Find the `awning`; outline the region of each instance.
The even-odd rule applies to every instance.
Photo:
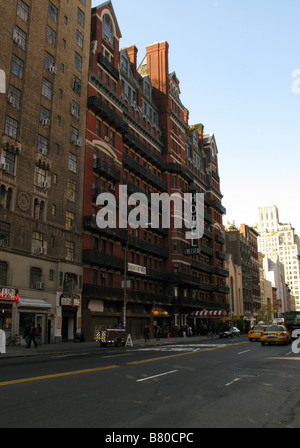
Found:
[[[227,311],[223,310],[214,310],[206,311],[203,310],[199,311],[193,311],[189,316],[189,317],[196,318],[205,318],[216,319],[224,317],[227,317],[228,314]]]
[[[47,303],[46,300],[47,299],[42,299],[26,298],[22,297],[24,298],[20,298],[18,304],[18,309],[19,307],[26,308],[34,308],[39,309],[50,310],[51,308],[51,304]]]

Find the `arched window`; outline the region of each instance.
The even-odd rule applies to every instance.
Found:
[[[112,45],[113,45],[113,41],[114,35],[113,26],[111,18],[108,14],[104,14],[103,19],[103,26],[102,37],[108,42]]]
[[[8,188],[6,198],[6,209],[9,210],[11,209],[12,197],[12,189],[10,188]]]
[[[5,207],[6,201],[6,189],[5,185],[1,185],[0,190],[0,206],[1,206]]]

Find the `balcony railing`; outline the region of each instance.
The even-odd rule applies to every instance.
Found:
[[[167,191],[167,183],[162,179],[147,168],[142,165],[131,157],[126,154],[123,154],[123,164],[136,173],[136,174],[141,176],[148,181],[153,184],[157,186],[160,190],[165,191]]]
[[[121,175],[120,176],[120,171],[113,166],[102,159],[98,158],[97,158],[93,160],[93,170],[100,175],[102,175],[106,177],[115,183],[119,183]]]
[[[124,133],[128,132],[128,124],[124,121],[120,115],[119,115],[111,108],[98,97],[97,96],[93,96],[88,98],[88,108],[93,111],[99,116],[103,118],[117,130]]]

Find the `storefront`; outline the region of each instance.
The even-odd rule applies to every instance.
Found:
[[[74,341],[76,337],[81,334],[81,295],[77,294],[67,293],[57,293],[57,306],[56,313],[55,336],[55,342],[63,342]]]
[[[10,288],[0,288],[0,329],[6,332],[8,337],[12,332],[17,334],[17,329],[15,323],[13,326],[14,320],[13,318],[16,314],[16,305],[19,301],[19,297],[18,290]]]
[[[21,296],[18,302],[17,307],[17,322],[18,332],[17,332],[20,336],[24,335],[26,325],[29,323],[33,323],[36,328],[40,324],[42,331],[41,335],[42,339],[41,342],[46,344],[49,340],[48,329],[48,314],[51,310],[51,305],[48,303],[46,298],[35,298],[31,297]]]
[[[211,331],[217,331],[220,323],[222,319],[228,316],[227,310],[202,310],[198,311],[193,311],[189,316],[189,322],[191,323],[196,334],[204,335]]]

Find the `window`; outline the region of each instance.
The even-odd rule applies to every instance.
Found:
[[[5,286],[7,285],[7,280],[8,268],[8,264],[5,262],[0,261],[0,285]]]
[[[47,180],[46,171],[44,168],[37,166],[35,168],[35,184],[41,188],[43,188],[46,181]]]
[[[10,224],[6,222],[1,222],[0,220],[0,247],[7,247],[9,246],[10,236]]]
[[[66,253],[66,260],[69,261],[73,261],[74,259],[74,243],[69,241],[66,241],[65,247]]]
[[[45,205],[44,201],[40,201],[36,198],[34,201],[34,219],[41,220],[41,222],[44,218],[44,211]]]
[[[77,156],[75,154],[69,153],[69,158],[68,167],[69,171],[74,172],[72,173],[77,173]]]
[[[48,16],[56,23],[57,23],[58,14],[58,10],[57,9],[50,0],[49,2],[48,12]]]
[[[74,228],[75,221],[75,217],[74,213],[67,211],[66,214],[66,229],[69,230],[73,230]]]
[[[76,68],[80,71],[82,71],[82,58],[76,51],[75,53],[74,64]]]
[[[13,31],[13,38],[14,42],[16,42],[21,49],[25,51],[26,47],[26,44],[27,34],[18,27],[16,26],[14,30]]]
[[[77,45],[81,48],[83,48],[83,41],[84,37],[82,33],[78,30],[76,30],[76,41]]]
[[[6,134],[15,139],[17,138],[18,126],[18,122],[12,118],[8,116],[6,116],[5,131]]]
[[[42,273],[41,269],[36,267],[32,267],[30,270],[30,288],[35,289],[38,282],[41,282],[42,278]]]
[[[33,231],[32,234],[32,253],[36,253],[38,254],[43,252],[44,244],[43,238],[43,234],[39,232]]]
[[[51,100],[52,94],[52,83],[46,79],[44,77],[42,84],[42,95]]]
[[[112,45],[113,45],[113,25],[110,16],[107,14],[105,14],[103,18],[103,22],[102,35],[103,38]]]
[[[55,65],[54,57],[49,53],[46,50],[44,60],[44,67],[48,70],[52,69],[50,68],[52,67],[56,66]]]
[[[76,143],[78,139],[79,135],[79,133],[78,129],[72,126],[70,126],[70,142],[72,143]]]
[[[8,169],[7,172],[12,175],[14,175],[15,165],[15,157],[14,153],[8,152],[10,151],[5,151],[4,153],[5,163],[9,164],[8,165]]]
[[[76,198],[76,182],[72,181],[73,180],[68,180],[67,189],[67,199],[72,202],[75,202]]]
[[[22,79],[23,77],[24,66],[24,62],[16,56],[14,54],[12,57],[12,61],[11,72],[19,78]]]
[[[45,123],[46,125],[45,120],[50,120],[50,110],[49,110],[43,106],[41,104],[40,109],[40,122]]]
[[[78,23],[82,25],[83,27],[84,25],[85,19],[85,15],[81,9],[79,8],[77,8],[77,19]]]
[[[74,75],[73,78],[73,82],[72,87],[75,92],[80,95],[81,89],[81,80]]]
[[[8,95],[8,101],[11,105],[13,107],[17,109],[18,110],[20,109],[21,91],[15,87],[11,85],[9,86]]]
[[[18,0],[17,10],[17,14],[24,22],[28,23],[29,15],[29,6],[22,0]]]
[[[48,149],[48,139],[43,136],[39,135],[38,136],[38,151],[42,152],[43,153],[47,153]]]
[[[47,26],[47,41],[54,49],[56,42],[56,33],[51,27]]]

